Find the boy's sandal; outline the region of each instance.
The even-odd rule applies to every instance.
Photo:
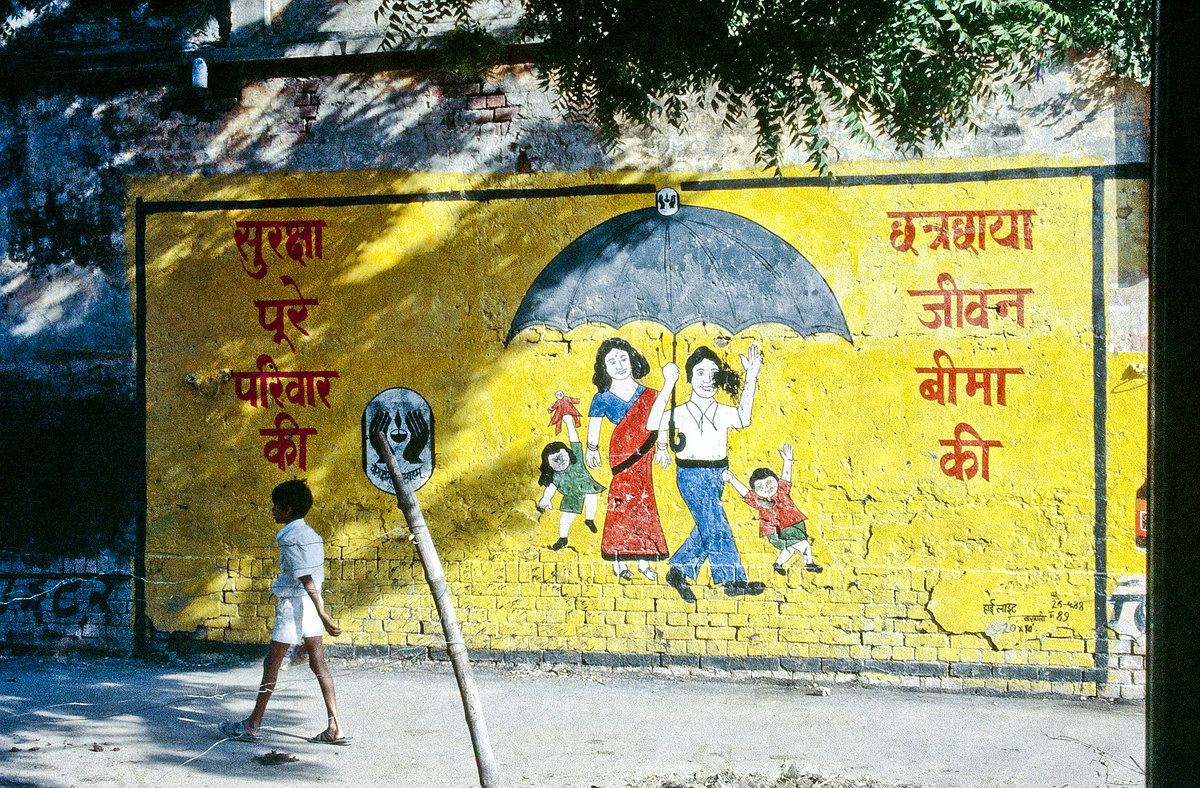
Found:
[[[248,742],[256,742],[260,741],[264,738],[262,734],[258,732],[252,733],[246,730],[242,721],[232,722],[227,719],[218,725],[219,731],[224,735],[237,741]]]
[[[620,580],[630,581],[634,580],[634,576],[631,570],[627,568],[620,571],[619,576]]]
[[[336,737],[330,734],[328,730],[323,730],[322,732],[308,739],[309,742],[326,744],[338,746],[346,746],[352,743],[352,737]]]

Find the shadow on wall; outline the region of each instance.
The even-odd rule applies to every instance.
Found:
[[[307,477],[319,500],[311,520],[324,535],[333,565],[350,573],[331,577],[327,587],[346,607],[365,607],[410,592],[426,604],[424,583],[410,543],[400,538],[365,546],[376,535],[403,523],[393,498],[372,488],[357,466],[361,408],[378,390],[402,384],[422,392],[437,415],[438,482],[419,493],[443,561],[454,562],[501,544],[522,563],[539,563],[541,527],[534,503],[538,499],[536,437],[511,434],[513,424],[544,422],[544,397],[553,397],[553,385],[518,401],[521,413],[497,411],[491,401],[497,375],[507,375],[531,353],[552,357],[569,354],[571,342],[503,343],[519,300],[545,261],[529,248],[563,248],[596,221],[568,200],[542,199],[523,202],[517,222],[501,222],[488,203],[454,202],[453,218],[436,228],[414,252],[367,265],[363,259],[374,241],[413,233],[413,207],[402,205],[345,214],[352,222],[343,249],[336,249],[332,230],[326,234],[326,263],[304,268],[305,292],[352,294],[354,285],[369,286],[373,298],[355,299],[354,321],[314,331],[296,355],[324,368],[356,373],[360,382],[354,395],[341,394],[329,418],[336,423],[324,445],[338,461],[355,465],[332,470],[311,448]],[[158,377],[152,378],[149,411],[154,424],[213,425],[212,433],[178,447],[155,441],[150,470],[153,484],[169,495],[152,497],[149,515],[156,535],[147,558],[153,565],[158,551],[190,556],[198,573],[242,559],[274,560],[273,527],[263,506],[273,482],[286,478],[265,465],[259,431],[271,411],[255,411],[248,417],[230,384],[193,387],[170,362],[181,347],[166,340],[152,351]],[[170,242],[151,246],[152,259],[169,264],[185,259],[227,261],[236,270],[230,235],[177,231],[183,219],[163,216],[153,220],[169,223],[155,235]],[[271,349],[234,336],[200,355],[214,368],[190,370],[206,380],[222,365],[245,369],[257,352]],[[233,622],[239,638],[252,641],[263,621],[252,614]],[[571,354],[585,372],[578,384],[589,379],[595,347],[588,345]],[[149,277],[149,303],[169,303],[163,277]],[[230,479],[229,467],[256,468],[264,468],[251,479]],[[220,595],[221,584],[196,589],[195,595]],[[250,577],[254,588],[265,591],[272,577]],[[476,270],[474,260],[498,260],[489,270]],[[383,188],[364,181],[362,193]],[[525,478],[520,486],[499,482]],[[423,328],[433,317],[439,329]],[[340,391],[352,385],[349,374]],[[582,387],[575,394],[591,397]]]
[[[137,454],[138,412],[119,380],[76,392],[52,379],[32,380],[18,372],[0,373],[0,399],[5,410],[5,449],[0,454],[0,511],[0,548],[21,553],[30,565],[45,565],[55,557],[99,554],[101,550],[113,548],[131,555],[136,492],[141,480],[128,470]],[[102,377],[110,371],[93,367]]]
[[[0,548],[78,556],[113,547],[128,549],[137,485],[136,407],[132,400],[133,337],[124,264],[128,257],[126,175],[222,174],[379,168],[474,172],[599,168],[609,161],[584,129],[553,120],[552,108],[528,74],[509,73],[486,85],[450,85],[394,74],[306,79],[295,77],[222,83],[214,78],[212,94],[202,98],[179,86],[15,95],[0,101],[11,103],[8,156],[0,164],[7,185],[0,187],[1,228],[8,231],[0,250],[0,358],[6,370],[0,397],[19,442],[5,457],[0,506],[9,516],[0,527]],[[39,21],[22,31],[22,47],[37,47],[40,31],[62,30],[61,20]],[[484,240],[495,236],[495,228],[472,229],[467,222],[457,233],[482,232]],[[517,304],[492,306],[501,322]],[[175,32],[181,35],[195,27],[185,14]],[[68,281],[72,292],[60,298]]]

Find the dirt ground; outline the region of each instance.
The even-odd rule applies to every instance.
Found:
[[[770,777],[760,774],[737,775],[729,771],[722,771],[715,774],[690,778],[670,777],[654,777],[630,784],[629,788],[919,788],[919,786],[884,783],[869,779],[859,780],[828,779],[820,776],[795,773],[784,774],[776,777]]]
[[[698,676],[669,676],[634,672],[477,666],[475,671],[500,774],[506,788],[1109,788],[1143,785],[1144,710],[1141,706],[1065,697],[999,697],[909,691],[839,684],[817,694],[810,685]],[[234,742],[217,731],[222,719],[242,719],[252,707],[262,667],[256,659],[225,659],[155,664],[136,660],[0,658],[0,785],[48,788],[235,788],[252,785],[337,785],[400,788],[469,788],[480,785],[456,682],[448,665],[384,659],[333,660],[342,723],[354,738],[353,747],[331,747],[308,741],[325,723],[319,692],[311,672],[298,666],[285,672],[268,709],[264,742]]]

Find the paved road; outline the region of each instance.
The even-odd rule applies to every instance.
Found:
[[[789,769],[826,776],[934,786],[1125,786],[1142,784],[1143,707],[1092,700],[982,697],[836,685],[827,696],[809,695],[806,685],[597,671],[577,667],[569,673],[478,667],[476,673],[502,778],[509,788],[619,788],[652,776],[710,774],[722,769],[776,776]],[[249,711],[260,667],[255,662],[226,659],[200,664],[149,665],[135,660],[0,659],[0,785],[73,786],[224,786],[322,784],[431,788],[478,785],[456,683],[447,665],[376,660],[333,662],[344,724],[356,737],[353,746],[341,748],[309,743],[304,739],[322,728],[323,710],[316,684],[305,666],[286,671],[268,713],[269,740],[259,744],[222,742],[215,725],[224,717],[241,718]],[[298,759],[278,765],[260,765],[254,758],[275,750]]]

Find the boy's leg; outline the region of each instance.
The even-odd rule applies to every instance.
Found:
[[[795,546],[799,549],[806,564],[811,565],[815,563],[810,543],[807,539]]]
[[[303,638],[309,654],[309,664],[317,679],[327,711],[328,722],[326,730],[327,734],[335,739],[340,739],[345,736],[337,718],[336,697],[333,678],[328,668],[323,652],[323,642],[321,636]]]
[[[246,730],[252,734],[257,733],[262,724],[267,704],[276,685],[281,664],[292,644],[272,641],[267,655],[264,660],[262,678],[252,714],[243,723]]]

